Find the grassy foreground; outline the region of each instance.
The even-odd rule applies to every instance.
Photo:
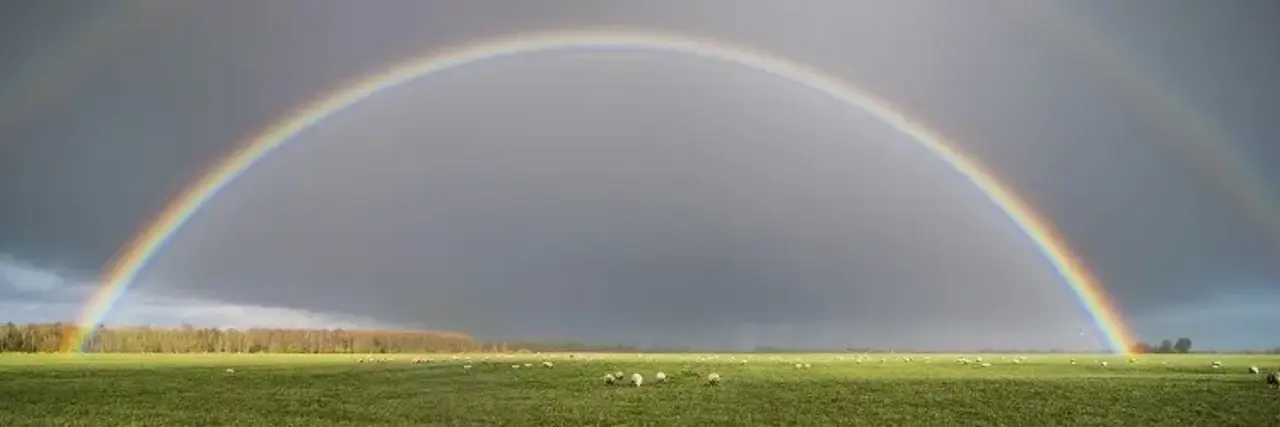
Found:
[[[671,425],[704,426],[907,426],[1004,425],[1013,426],[1162,425],[1249,426],[1280,425],[1280,391],[1266,386],[1263,376],[1247,373],[1252,364],[1267,372],[1280,370],[1280,357],[1211,355],[1142,356],[1135,364],[1117,355],[1030,355],[1019,364],[1013,355],[982,355],[991,366],[958,363],[955,355],[909,355],[859,355],[853,354],[753,355],[584,354],[500,355],[388,355],[391,361],[358,363],[359,355],[48,355],[0,354],[0,426],[200,426],[233,425],[257,426],[456,425],[504,426]],[[611,371],[643,374],[644,386],[605,385],[601,377]],[[705,376],[713,371],[723,376],[719,386],[707,386]],[[658,370],[670,376],[664,385],[653,380]],[[427,363],[410,363],[416,357],[435,359]]]

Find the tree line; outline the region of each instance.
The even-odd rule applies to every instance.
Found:
[[[430,331],[254,328],[245,330],[194,327],[158,328],[144,327],[98,327],[85,341],[83,350],[87,352],[128,353],[412,353],[479,351],[483,346],[468,335],[462,333]],[[19,325],[10,322],[0,326],[0,352],[59,352],[81,336],[77,325],[58,323],[26,324]]]
[[[180,327],[170,328],[139,326],[135,327],[99,326],[85,340],[82,351],[94,353],[432,353],[487,352],[501,353],[547,351],[614,352],[673,351],[680,348],[646,348],[622,344],[590,344],[564,340],[512,342],[481,342],[464,333],[433,331],[258,328],[245,329]],[[81,336],[78,325],[63,323],[43,323],[17,324],[10,322],[0,325],[0,352],[53,353],[65,349]]]
[[[135,327],[99,326],[85,341],[83,351],[107,353],[432,353],[487,352],[501,353],[546,351],[613,352],[663,352],[668,353],[712,351],[687,347],[592,343],[564,340],[485,342],[459,332],[392,330],[365,330],[258,328],[245,329],[180,327],[170,328],[139,326]],[[15,324],[11,322],[0,325],[0,352],[59,352],[81,336],[77,325],[62,323]],[[1192,342],[1188,337],[1175,340],[1164,339],[1157,345],[1140,342],[1133,345],[1131,351],[1137,353],[1192,353]],[[759,346],[754,352],[780,352],[813,351]],[[848,352],[882,353],[886,350],[848,348]],[[1029,353],[1027,350],[1010,350],[1002,353]],[[1280,353],[1280,347],[1262,352]],[[904,352],[921,352],[903,349]]]
[[[1138,342],[1132,345],[1130,349],[1132,353],[1144,354],[1155,353],[1167,354],[1172,353],[1191,353],[1192,341],[1188,338],[1179,338],[1175,341],[1168,339],[1163,339],[1158,346],[1143,342]]]

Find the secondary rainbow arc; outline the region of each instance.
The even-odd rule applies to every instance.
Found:
[[[63,345],[66,351],[80,351],[113,306],[159,251],[201,207],[269,152],[328,117],[378,93],[435,73],[496,58],[541,52],[588,49],[636,49],[679,53],[735,64],[768,73],[832,97],[873,116],[906,135],[965,177],[1008,216],[1032,241],[1074,293],[1114,352],[1127,354],[1133,336],[1113,302],[1092,273],[1074,256],[1061,232],[976,161],[959,151],[958,146],[894,109],[890,103],[837,78],[781,57],[714,40],[692,36],[612,29],[588,30],[514,34],[480,41],[415,58],[366,77],[319,98],[240,144],[234,151],[211,166],[202,177],[182,190],[105,266],[100,282],[87,302],[78,322],[78,333]]]

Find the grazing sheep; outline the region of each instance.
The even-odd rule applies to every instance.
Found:
[[[1106,367],[1110,364],[1106,361],[1102,361],[1098,363],[1100,364],[1099,365],[1103,367]]]
[[[607,374],[605,375],[604,375],[603,379],[605,383],[611,385],[615,383],[616,381],[616,377],[612,374]]]
[[[467,365],[463,365],[462,367],[464,370],[468,370],[472,369],[472,365],[468,364]]]
[[[708,384],[712,385],[716,385],[720,382],[721,378],[719,374],[714,372],[709,374],[708,374],[707,378]],[[1275,374],[1272,375],[1275,376]]]
[[[1249,373],[1252,374],[1259,374],[1260,372],[1259,368],[1256,366],[1250,366],[1249,369]]]
[[[992,364],[988,362],[984,362],[980,364],[980,366],[985,368],[987,367],[991,367],[992,365]]]
[[[512,369],[519,369],[520,367],[521,366],[517,364],[513,364],[512,366],[511,364]]]
[[[637,387],[641,386],[644,380],[642,375],[638,373],[633,373],[631,377],[631,383],[635,385]]]
[[[1267,382],[1269,386],[1276,387],[1280,387],[1280,372],[1273,372],[1267,375]]]
[[[1138,362],[1136,358],[1131,358],[1128,360],[1130,364]]]
[[[657,372],[655,375],[655,380],[660,383],[665,382],[667,378],[665,373],[663,372]]]
[[[235,373],[235,370],[231,368],[228,368],[224,371],[228,374],[232,374]]]
[[[620,380],[624,378],[624,375],[622,371],[616,371],[614,375],[616,378]]]
[[[1077,362],[1077,360],[1073,358],[1071,358],[1069,363],[1072,365],[1075,365]]]
[[[795,363],[794,366],[796,369],[800,369],[803,368],[803,364],[799,363]]]
[[[802,366],[806,369],[808,369],[812,367],[812,365],[808,363],[806,363]]]
[[[554,364],[550,361],[545,361],[542,363],[544,367],[549,368],[555,367],[554,366]]]
[[[1218,361],[1213,361],[1211,365],[1214,368],[1219,368],[1222,366],[1222,362]]]
[[[526,363],[525,362],[524,367],[531,367],[534,365],[531,363]]]

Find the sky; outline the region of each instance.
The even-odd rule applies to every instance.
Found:
[[[487,61],[417,80],[346,109],[303,133],[228,186],[171,240],[109,314],[107,324],[423,328],[464,331],[482,339],[554,339],[727,348],[766,346],[844,347],[1098,349],[1104,344],[1083,307],[1032,242],[971,184],[927,151],[864,112],[760,71],[670,52],[619,50],[546,53]],[[711,37],[789,57],[875,93],[969,152],[1054,223],[1097,276],[1142,340],[1189,337],[1201,348],[1236,349],[1280,346],[1268,325],[1280,321],[1280,209],[1245,201],[1280,199],[1280,88],[1279,9],[1271,2],[985,0],[969,2],[788,1],[551,1],[526,4],[494,1],[100,1],[90,5],[60,0],[22,3],[0,17],[0,288],[0,321],[76,321],[104,263],[207,165],[297,108],[389,64],[474,39],[541,30],[613,26]],[[1211,167],[1206,152],[1226,157],[1230,167]]]

